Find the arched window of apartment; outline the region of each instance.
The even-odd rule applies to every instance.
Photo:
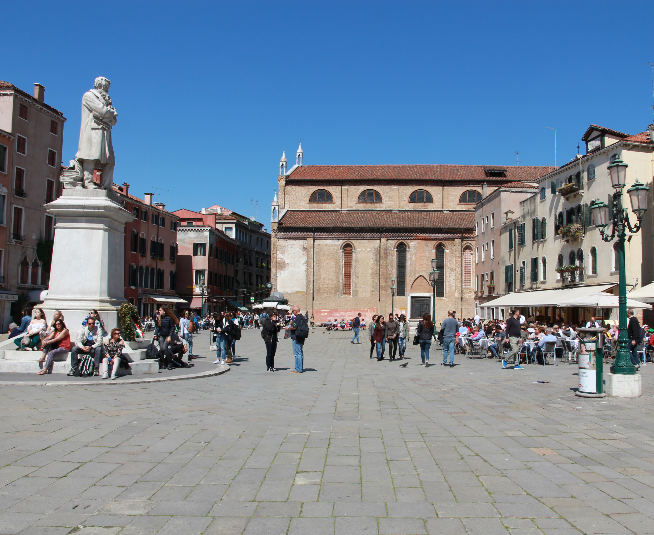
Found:
[[[29,280],[29,273],[30,265],[26,257],[24,256],[19,265],[19,279],[21,284],[28,284]]]
[[[377,191],[372,189],[368,189],[361,192],[358,198],[358,203],[381,203],[382,201],[381,194]]]
[[[463,251],[463,288],[470,288],[472,285],[472,249],[470,246],[466,246]]]
[[[31,284],[34,285],[38,285],[39,283],[39,272],[40,264],[37,258],[34,258],[31,265]]]
[[[331,193],[327,190],[323,189],[318,189],[313,192],[310,197],[309,203],[333,203],[333,197]]]
[[[559,268],[563,267],[564,263],[564,259],[563,254],[559,254],[557,258],[557,268]],[[561,273],[559,272],[557,272],[557,280],[560,280],[561,278]]]
[[[541,281],[546,281],[547,279],[547,260],[545,256],[544,255],[541,259]]]
[[[445,277],[445,246],[442,244],[438,244],[435,249],[436,268],[439,273],[436,283],[435,292],[436,290],[436,297],[445,297],[445,283],[444,285]]]
[[[617,242],[613,244],[612,253],[612,272],[617,272],[619,267],[618,256],[618,244]]]
[[[352,282],[353,260],[353,248],[351,244],[347,243],[342,247],[343,255],[343,295],[352,295]]]
[[[578,277],[579,282],[583,282],[584,280],[584,256],[583,251],[582,249],[578,249],[577,254],[577,264],[579,267],[579,279]]]
[[[396,286],[397,296],[406,296],[406,253],[407,249],[406,245],[402,242],[397,245],[396,252]]]
[[[462,204],[475,204],[481,201],[482,199],[481,193],[474,190],[467,190],[460,196],[459,203]]]
[[[141,265],[138,269],[138,286],[142,288],[144,287],[144,269]]]
[[[423,189],[418,189],[411,193],[409,199],[409,203],[433,203],[433,198],[431,194],[427,191]]]
[[[592,247],[590,250],[589,262],[590,274],[592,275],[596,275],[597,273],[597,251],[595,247]]]
[[[158,241],[158,257],[163,259],[164,257],[165,259],[164,252],[164,242],[163,237],[160,237]],[[162,281],[161,287],[162,290],[163,288],[163,283]],[[163,280],[163,274],[162,276],[162,280]]]

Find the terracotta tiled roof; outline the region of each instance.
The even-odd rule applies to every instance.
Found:
[[[40,102],[33,96],[26,92],[20,89],[14,85],[8,82],[0,80],[0,90],[5,89],[12,90],[26,98],[56,114],[63,118],[63,113],[55,108],[47,104]]]
[[[301,180],[312,180],[359,181],[365,182],[378,181],[449,181],[472,182],[501,182],[534,181],[539,177],[553,171],[554,167],[544,166],[493,166],[471,165],[308,165],[295,168],[287,178],[288,181]],[[488,176],[487,171],[503,170],[507,176]]]
[[[392,228],[401,229],[445,229],[468,230],[474,228],[474,213],[465,211],[452,211],[448,212],[411,210],[400,211],[380,210],[352,210],[346,211],[324,210],[291,210],[286,212],[280,220],[278,225],[278,229],[295,228],[333,228],[366,229]]]
[[[130,201],[139,203],[149,209],[154,209],[167,214],[173,217],[176,215],[173,212],[166,210],[154,205],[150,205],[146,204],[145,200],[139,198],[131,194],[125,194],[121,186],[114,183],[112,186],[114,191],[122,197],[129,199]]]
[[[202,215],[201,213],[185,209],[181,209],[174,211],[173,214],[176,215],[182,219],[198,219],[202,220]]]
[[[623,139],[623,141],[628,142],[632,142],[652,144],[652,142],[650,138],[649,131],[645,131],[635,135],[629,136]]]
[[[629,136],[628,134],[621,132],[608,128],[593,124],[591,124],[588,128],[585,133],[582,137],[582,141],[586,141],[590,135],[594,130],[599,131],[603,133],[607,133],[614,136],[624,138]]]

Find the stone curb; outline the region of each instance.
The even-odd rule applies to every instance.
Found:
[[[108,380],[99,382],[97,381],[72,381],[50,382],[38,382],[0,381],[0,386],[76,386],[80,385],[85,386],[110,385],[151,383],[202,378],[220,375],[229,371],[230,367],[226,365],[217,369],[196,374],[192,374],[158,378],[140,379],[116,380],[117,381]]]

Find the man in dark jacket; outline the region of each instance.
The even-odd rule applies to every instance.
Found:
[[[641,328],[638,320],[635,316],[632,308],[627,311],[628,319],[628,325],[627,332],[628,332],[630,357],[633,365],[637,367],[641,366],[637,350],[638,345],[641,340]]]
[[[278,324],[276,312],[273,312],[270,318],[265,318],[261,324],[262,334],[266,347],[266,363],[267,371],[272,372],[276,371],[274,367],[274,359],[276,351],[278,339],[278,333],[282,327]]]
[[[293,316],[290,323],[286,328],[291,334],[293,351],[295,358],[295,369],[291,371],[294,373],[303,373],[303,346],[305,341],[304,337],[299,335],[298,332],[308,332],[308,322],[306,317],[300,313],[300,309],[299,306],[295,305],[292,310]]]

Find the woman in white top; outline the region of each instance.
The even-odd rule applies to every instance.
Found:
[[[41,340],[40,333],[47,328],[47,325],[44,312],[39,308],[33,310],[33,317],[29,324],[23,337],[17,338],[14,342],[19,350],[38,350]]]

